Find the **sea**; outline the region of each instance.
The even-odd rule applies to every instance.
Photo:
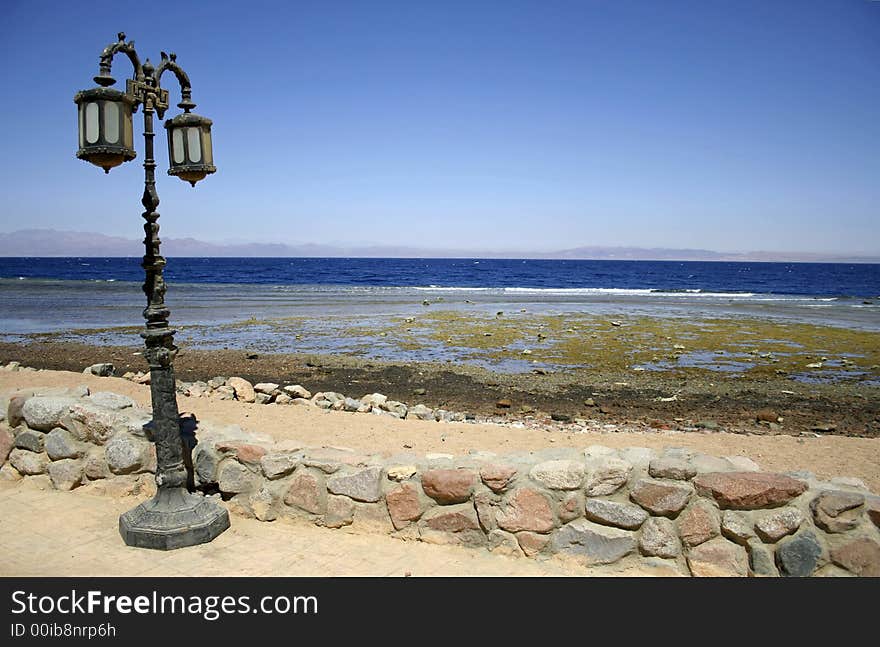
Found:
[[[593,260],[357,258],[211,258],[168,258],[165,274],[172,326],[183,328],[178,338],[200,348],[269,348],[280,352],[345,350],[344,341],[326,342],[335,335],[309,335],[393,317],[415,317],[431,308],[488,316],[500,311],[559,314],[571,313],[617,316],[645,316],[698,318],[755,317],[880,331],[880,264]],[[144,325],[140,314],[145,304],[141,258],[24,258],[0,257],[0,340],[13,341],[44,333],[66,333],[94,343],[123,344],[140,343],[130,328]],[[271,322],[293,322],[282,336]],[[326,340],[310,348],[308,338]],[[228,325],[251,321],[251,326]]]

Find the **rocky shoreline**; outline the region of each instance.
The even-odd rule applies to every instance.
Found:
[[[447,416],[451,412],[469,419],[507,424],[594,429],[608,425],[647,430],[713,431],[722,430],[732,433],[806,435],[829,434],[872,438],[880,436],[880,388],[864,383],[802,384],[774,375],[728,377],[702,373],[625,372],[597,369],[588,372],[575,369],[558,373],[504,374],[472,366],[434,363],[388,363],[337,355],[272,354],[233,350],[210,351],[183,348],[174,363],[185,396],[223,397],[226,378],[238,377],[252,384],[277,384],[282,392],[285,386],[301,385],[310,392],[342,394],[358,401],[366,394],[379,393],[410,408],[419,405]],[[115,374],[136,376],[145,369],[139,347],[98,346],[46,341],[23,344],[0,343],[0,364],[15,361],[39,368],[79,372],[95,362],[112,363]],[[261,393],[260,401],[277,402],[271,393]],[[225,397],[236,398],[227,388]]]

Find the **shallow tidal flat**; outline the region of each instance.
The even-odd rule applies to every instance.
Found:
[[[268,352],[345,355],[354,358],[393,362],[436,362],[474,365],[503,374],[582,371],[609,372],[660,372],[682,376],[717,374],[718,378],[781,376],[803,383],[862,383],[880,387],[880,332],[804,323],[744,318],[705,318],[602,316],[572,313],[558,314],[533,314],[528,312],[466,313],[454,310],[431,310],[415,316],[381,316],[355,317],[251,319],[226,324],[177,326],[177,342],[192,349],[236,349]],[[126,345],[138,337],[139,326],[24,335],[30,341],[74,341],[87,344]]]
[[[256,381],[302,383],[313,391],[333,390],[357,397],[376,390],[401,401],[487,415],[580,418],[616,424],[636,422],[651,428],[670,429],[693,426],[749,433],[880,435],[880,332],[748,317],[714,318],[532,313],[527,311],[464,312],[435,306],[411,315],[310,317],[255,319],[219,325],[180,325],[177,340],[182,350],[175,364],[179,379],[190,380],[237,375]],[[0,343],[0,359],[23,361],[31,366],[77,370],[97,361],[113,361],[119,373],[144,369],[136,327],[31,335],[22,344]]]

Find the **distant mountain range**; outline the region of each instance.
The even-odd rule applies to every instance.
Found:
[[[399,246],[373,246],[353,247],[312,244],[253,243],[217,244],[190,238],[162,238],[162,253],[169,257],[387,257],[414,258],[519,258],[544,259],[647,260],[731,261],[879,263],[880,257],[821,253],[759,251],[728,253],[697,249],[687,249],[587,246],[548,252],[446,249]],[[142,257],[144,249],[141,241],[90,232],[59,231],[48,229],[30,229],[0,234],[0,256],[11,257],[71,256],[86,257]]]

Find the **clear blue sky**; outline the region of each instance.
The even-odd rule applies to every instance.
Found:
[[[193,82],[197,113],[213,118],[216,173],[194,188],[166,174],[164,128],[158,141],[162,236],[216,241],[301,242],[543,250],[586,245],[692,247],[731,251],[763,250],[880,253],[880,2],[868,0],[788,1],[558,1],[245,2],[3,1],[0,31],[4,75],[1,231],[43,227],[140,238],[143,140],[140,113],[135,117],[137,160],[105,174],[76,157],[76,91],[94,86],[99,53],[122,29],[135,43],[142,59],[158,60],[160,50],[174,51]],[[132,72],[126,57],[116,56],[113,71],[119,81]],[[179,92],[170,73],[164,79],[176,104]]]

